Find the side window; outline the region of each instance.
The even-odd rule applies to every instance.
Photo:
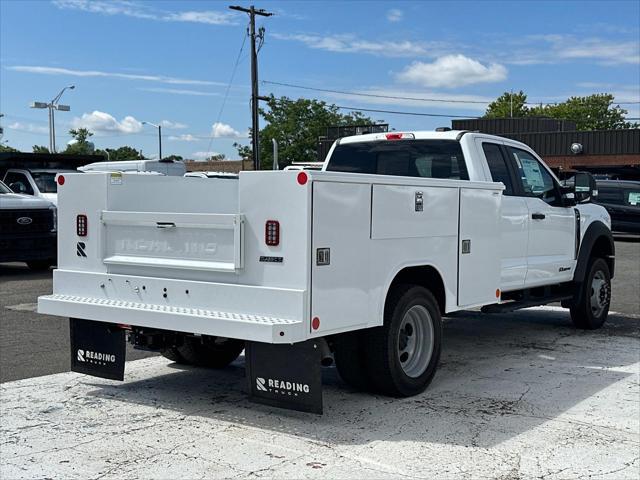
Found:
[[[34,192],[29,182],[24,174],[16,172],[8,172],[5,177],[4,183],[11,188],[11,184],[17,184],[21,190],[17,193],[24,193],[33,196]]]
[[[527,151],[509,147],[509,150],[513,156],[521,183],[526,196],[534,196],[540,198],[548,203],[552,203],[557,200],[557,195],[556,186],[552,176],[540,162]]]
[[[505,186],[504,195],[514,195],[512,181],[507,164],[502,153],[502,151],[499,145],[491,143],[483,143],[482,146],[489,168],[492,178],[494,182],[502,182]]]

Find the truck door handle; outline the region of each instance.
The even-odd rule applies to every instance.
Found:
[[[170,228],[174,228],[176,227],[175,223],[171,222],[156,222],[156,224],[157,228],[161,228],[165,229]]]
[[[541,220],[546,218],[545,214],[541,213],[533,213],[532,215],[532,219],[537,220]]]

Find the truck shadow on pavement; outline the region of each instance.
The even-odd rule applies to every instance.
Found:
[[[333,367],[323,370],[325,414],[320,416],[272,408],[248,402],[243,356],[225,370],[215,371],[170,364],[171,373],[150,377],[142,372],[121,384],[90,384],[98,388],[89,394],[100,398],[168,411],[169,419],[196,418],[198,422],[221,421],[294,435],[316,442],[360,445],[380,440],[425,442],[474,447],[490,447],[517,436],[548,422],[562,436],[568,422],[599,423],[602,410],[637,411],[637,400],[630,388],[625,396],[607,387],[634,374],[634,365],[638,360],[639,320],[613,314],[604,328],[598,331],[585,332],[572,328],[565,310],[530,310],[500,316],[465,313],[445,321],[444,343],[440,369],[427,391],[415,397],[398,399],[357,392],[343,383]]]

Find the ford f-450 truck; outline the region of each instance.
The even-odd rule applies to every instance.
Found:
[[[410,396],[422,392],[433,379],[441,352],[443,316],[461,310],[482,307],[484,311],[503,311],[560,301],[578,328],[597,329],[607,320],[614,269],[614,247],[607,210],[588,201],[597,191],[589,174],[577,174],[572,187],[563,186],[535,152],[522,143],[490,135],[460,131],[369,134],[339,139],[331,148],[322,170],[241,172],[237,180],[183,178],[116,173],[90,173],[59,176],[59,251],[52,295],[39,297],[39,312],[71,318],[72,369],[76,371],[114,379],[124,378],[125,339],[139,347],[158,351],[173,361],[218,368],[228,365],[244,351],[251,398],[262,403],[321,413],[321,363],[334,359],[341,378],[353,386],[394,396]]]

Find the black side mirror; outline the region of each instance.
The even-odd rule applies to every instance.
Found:
[[[9,187],[13,192],[21,194],[26,192],[26,188],[24,184],[20,182],[14,182],[9,185]]]
[[[577,172],[574,178],[574,195],[576,203],[586,203],[593,200],[598,194],[596,182],[593,176],[586,172]]]

